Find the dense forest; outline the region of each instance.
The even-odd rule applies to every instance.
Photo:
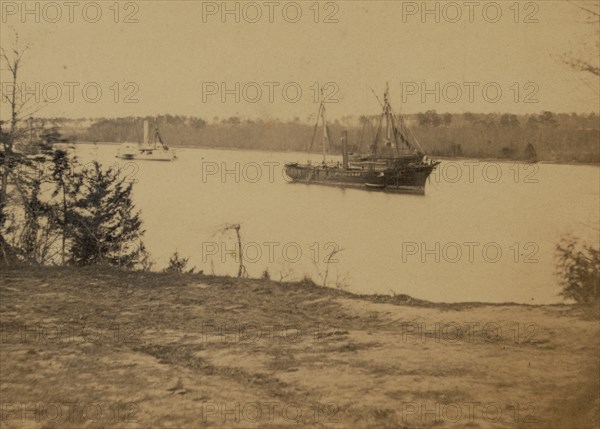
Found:
[[[600,163],[600,117],[596,113],[588,114],[542,112],[530,115],[465,113],[461,114],[439,113],[432,111],[404,116],[404,121],[417,139],[430,155],[445,157],[501,158],[506,159],[596,163]],[[166,143],[175,147],[200,147],[298,151],[305,151],[310,146],[315,126],[313,117],[304,123],[299,118],[289,121],[252,119],[235,117],[223,119],[215,117],[210,122],[196,117],[166,115],[157,117],[135,117],[70,120],[58,118],[51,122],[61,129],[62,134],[75,141],[96,142],[108,142],[141,141],[143,119],[157,123]],[[378,128],[379,116],[344,117],[330,122],[330,129],[335,146],[339,146],[341,131],[348,130],[350,149],[355,152],[365,152],[374,138]],[[316,139],[312,151],[320,151],[320,139]],[[334,153],[341,153],[340,147],[333,147]]]

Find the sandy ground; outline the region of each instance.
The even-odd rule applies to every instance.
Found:
[[[368,298],[305,284],[282,284],[269,281],[155,273],[127,273],[109,269],[84,269],[51,268],[0,271],[1,346],[0,378],[1,428],[259,428],[594,428],[599,427],[599,324],[571,305],[542,306],[467,304],[428,304],[400,296],[393,298]]]

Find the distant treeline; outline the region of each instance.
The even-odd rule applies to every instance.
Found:
[[[405,116],[405,123],[429,155],[451,157],[498,158],[521,160],[600,163],[600,117],[596,114],[558,114],[551,112],[525,115],[505,114],[448,113],[440,114],[434,110]],[[54,123],[60,127],[64,135],[78,141],[110,142],[141,141],[143,120],[147,119],[151,124],[158,123],[161,134],[168,145],[179,147],[204,147],[294,151],[305,151],[310,147],[315,125],[295,119],[290,121],[251,119],[233,117],[224,119],[214,118],[210,123],[198,117],[164,115],[157,117],[134,117],[76,121],[57,118]],[[335,153],[342,153],[339,146],[342,129],[348,131],[350,150],[356,152],[365,152],[375,137],[379,123],[379,116],[347,117],[330,122],[330,131],[333,138]],[[320,128],[311,151],[321,151]]]

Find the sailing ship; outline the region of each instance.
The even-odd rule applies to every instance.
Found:
[[[144,160],[167,161],[172,161],[176,159],[175,151],[167,146],[161,135],[157,124],[156,123],[152,141],[151,143],[149,139],[149,130],[148,121],[144,120],[144,132],[143,141],[138,143],[124,143],[120,145],[117,157],[122,159],[131,160]]]
[[[321,102],[309,152],[312,145],[321,119],[323,126],[322,146],[323,150],[323,162],[315,164],[286,163],[285,168],[286,175],[294,182],[357,188],[362,189],[379,190],[387,192],[424,194],[427,179],[440,162],[429,159],[415,137],[405,125],[402,115],[396,120],[389,101],[389,91],[386,85],[382,107],[383,111],[380,116],[378,129],[368,154],[350,156],[348,152],[347,131],[342,132],[342,164],[326,162],[326,157],[331,144],[331,134],[326,120],[325,105]],[[382,133],[385,120],[385,133]]]

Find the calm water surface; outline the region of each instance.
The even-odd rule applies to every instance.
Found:
[[[595,166],[535,165],[474,161],[444,161],[428,182],[425,196],[398,195],[322,186],[287,183],[282,172],[284,162],[307,160],[307,154],[205,149],[179,149],[176,162],[126,161],[115,158],[117,145],[79,145],[76,156],[84,163],[94,158],[106,166],[118,163],[124,176],[135,181],[134,198],[144,221],[146,245],[160,269],[164,267],[175,250],[190,260],[190,265],[209,273],[237,275],[234,232],[218,233],[225,223],[240,223],[247,269],[250,276],[257,277],[267,268],[272,278],[297,279],[307,275],[317,281],[326,271],[325,257],[333,248],[343,249],[329,265],[328,284],[347,283],[349,290],[364,293],[401,293],[428,300],[444,302],[472,301],[538,303],[561,302],[555,269],[554,248],[564,234],[574,234],[590,242],[598,242],[599,196],[599,168]]]

